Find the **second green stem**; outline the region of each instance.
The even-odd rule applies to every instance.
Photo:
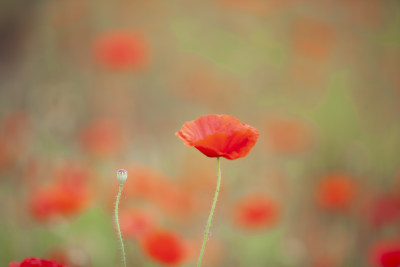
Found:
[[[124,267],[126,267],[126,258],[124,245],[121,232],[119,223],[118,210],[119,202],[122,191],[123,186],[122,182],[119,187],[115,208],[115,217],[118,234],[118,235],[120,242],[122,252],[123,262]]]
[[[206,243],[208,239],[209,230],[211,225],[212,219],[216,205],[220,188],[221,180],[221,172],[220,161],[220,157],[218,157],[217,160],[218,169],[218,173],[217,184],[215,193],[212,205],[208,219],[205,232],[204,234],[204,238],[200,254],[198,259],[197,266],[198,267],[200,267],[205,248]]]

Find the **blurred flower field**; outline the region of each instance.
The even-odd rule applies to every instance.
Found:
[[[119,219],[127,256],[127,266],[196,266],[217,181],[217,161],[183,145],[174,134],[187,122],[208,114],[229,114],[259,131],[258,141],[247,156],[236,160],[221,158],[222,184],[205,251],[202,266],[240,267],[399,267],[400,261],[400,2],[396,0],[301,0],[287,0],[127,1],[29,1],[15,0],[0,2],[0,266],[21,266],[24,259],[34,257],[50,260],[69,267],[99,267],[122,266],[119,245],[114,220],[114,206],[118,189],[116,170],[123,168],[129,172],[120,201]]]

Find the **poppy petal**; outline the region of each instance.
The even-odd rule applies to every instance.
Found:
[[[242,123],[237,119],[228,115],[222,115],[210,114],[212,115],[203,116],[193,121],[186,122],[182,127],[181,131],[176,132],[175,135],[182,139],[183,143],[188,146],[193,146],[208,157],[219,157],[221,156],[231,160],[244,157],[248,154],[250,150],[255,144],[259,135],[258,131],[251,126]]]

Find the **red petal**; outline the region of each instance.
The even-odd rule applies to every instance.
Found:
[[[247,155],[256,142],[259,135],[258,131],[254,128],[248,125],[243,124],[237,119],[228,115],[220,115],[210,114],[212,115],[203,116],[193,121],[187,122],[183,125],[181,131],[174,133],[180,138],[181,138],[185,145],[197,147],[196,148],[208,157],[217,157],[221,156],[230,159],[236,159]]]

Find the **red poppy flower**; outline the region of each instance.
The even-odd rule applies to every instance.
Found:
[[[260,195],[255,195],[242,199],[237,206],[236,213],[236,221],[238,225],[245,228],[254,229],[258,229],[267,227],[271,226],[275,224],[279,216],[279,207],[277,203],[273,200],[267,197]]]
[[[158,230],[146,235],[142,243],[143,248],[147,255],[155,261],[167,265],[178,265],[182,264],[187,257],[187,246],[184,240],[180,236],[175,233],[171,231],[163,230]]]
[[[115,32],[107,33],[99,37],[94,46],[94,56],[97,62],[102,65],[109,68],[121,70],[133,69],[136,70],[146,67],[149,61],[149,47],[144,37],[140,35],[121,31],[119,32]]]
[[[379,241],[372,245],[369,256],[372,266],[381,267],[396,267],[400,266],[400,244],[399,240],[383,240]]]
[[[76,213],[86,207],[90,200],[90,191],[88,185],[88,177],[89,175],[86,169],[71,165],[67,165],[56,172],[56,180],[50,185],[39,188],[34,191],[30,200],[30,207],[32,212],[36,219],[41,220],[46,220],[57,216],[64,215],[64,216]]]
[[[345,174],[341,174],[337,173],[335,174],[331,174],[326,176],[319,182],[316,194],[317,203],[323,208],[329,210],[346,210],[349,208],[355,197],[356,189],[356,185],[353,179]]]
[[[183,143],[188,146],[193,146],[208,157],[223,157],[232,160],[246,156],[255,144],[259,135],[258,130],[250,126],[242,123],[237,119],[232,116],[211,114],[212,115],[203,116],[193,121],[186,122],[182,127],[181,131],[176,132],[175,135],[182,139]]]
[[[28,258],[24,259],[21,263],[15,262],[13,262],[9,263],[9,267],[63,267],[63,266],[54,262],[50,260],[37,258],[31,257],[33,258]]]
[[[39,220],[44,220],[49,219],[53,217],[62,215],[67,216],[78,212],[82,210],[86,206],[88,201],[87,190],[86,188],[80,188],[79,185],[76,189],[72,188],[65,188],[60,185],[54,185],[54,186],[43,188],[36,191],[33,196],[30,203],[33,215]]]

